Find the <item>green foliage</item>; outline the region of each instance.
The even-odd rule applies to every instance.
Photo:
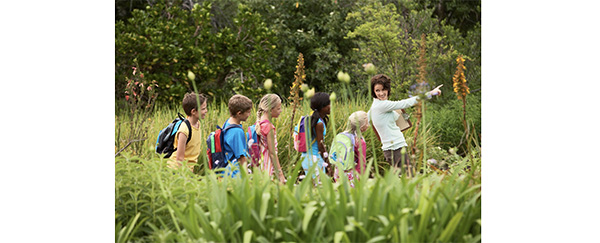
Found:
[[[118,21],[115,26],[115,57],[116,63],[115,84],[116,98],[123,97],[120,93],[125,85],[124,76],[130,66],[135,66],[146,71],[147,78],[158,82],[160,95],[158,99],[162,102],[180,100],[184,93],[193,90],[190,81],[187,77],[187,71],[193,71],[200,91],[219,100],[226,99],[236,92],[259,95],[262,90],[256,88],[261,86],[263,80],[277,75],[272,70],[268,61],[271,56],[275,41],[272,31],[263,23],[260,15],[253,13],[244,5],[238,5],[231,27],[214,28],[212,24],[211,5],[208,1],[196,5],[190,10],[186,10],[181,7],[181,1],[159,1],[143,10],[134,10],[131,17],[126,22]]]
[[[461,53],[474,61],[473,66],[479,65],[480,47],[480,39],[477,35],[478,31],[469,32],[469,36],[465,38],[461,36],[459,31],[452,26],[431,17],[433,9],[425,9],[413,2],[402,2],[385,5],[378,1],[370,1],[366,0],[360,8],[347,15],[347,21],[357,23],[357,27],[352,31],[348,32],[347,38],[356,39],[359,45],[358,54],[364,62],[372,62],[378,69],[378,73],[385,73],[393,79],[391,99],[400,99],[406,93],[409,86],[417,82],[418,76],[419,45],[422,33],[426,35],[426,81],[432,85],[445,84],[445,87],[451,87],[454,69],[453,62],[457,55]],[[466,75],[469,81],[479,88],[480,80],[480,69],[475,69]],[[371,77],[365,77],[366,81]],[[442,100],[448,100],[442,96]]]
[[[328,1],[316,0],[294,1],[264,0],[266,1],[247,1],[249,6],[263,16],[265,21],[274,31],[277,37],[277,48],[273,51],[276,58],[272,60],[272,66],[276,72],[281,74],[281,81],[282,87],[273,91],[280,93],[288,93],[287,88],[291,86],[296,65],[298,53],[304,53],[305,64],[306,83],[318,91],[333,90],[327,85],[336,82],[335,76],[337,72],[348,67],[354,67],[356,63],[353,59],[355,46],[354,41],[344,38],[345,34],[351,27],[345,20],[347,13],[353,8],[356,1]]]
[[[175,170],[167,168],[164,159],[139,160],[125,157],[116,162],[115,209],[117,226],[115,232],[117,241],[144,241],[177,242],[197,241],[238,242],[315,242],[319,241],[370,242],[380,241],[389,242],[478,242],[481,236],[481,180],[478,174],[463,173],[469,160],[462,160],[451,167],[452,174],[444,176],[433,174],[418,175],[413,178],[399,178],[396,174],[390,173],[370,179],[364,178],[356,182],[353,189],[344,178],[341,183],[331,183],[330,178],[322,178],[322,185],[315,187],[309,179],[294,185],[291,181],[284,185],[274,182],[264,173],[245,174],[241,179],[217,178],[212,172],[202,176],[195,175],[185,169]],[[476,171],[480,169],[480,160],[475,159]],[[124,227],[120,222],[128,222]]]
[[[439,145],[445,149],[448,149],[452,147],[459,147],[461,154],[464,154],[464,148],[458,146],[464,146],[467,140],[465,137],[463,124],[461,119],[463,110],[462,105],[462,101],[455,98],[446,104],[442,105],[433,104],[427,107],[427,111],[426,122],[431,124],[432,133],[438,136]],[[470,131],[471,135],[476,136],[478,139],[481,134],[481,97],[477,95],[467,95],[467,120],[471,130]]]

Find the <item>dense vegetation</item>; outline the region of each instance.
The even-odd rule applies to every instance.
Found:
[[[177,105],[185,92],[193,90],[193,84],[213,102],[223,102],[236,93],[241,93],[256,101],[267,92],[261,85],[266,78],[274,81],[271,91],[286,99],[290,93],[298,54],[303,53],[305,82],[319,91],[329,92],[342,89],[353,90],[344,94],[348,97],[368,96],[368,85],[365,81],[371,77],[361,68],[364,63],[373,63],[377,68],[377,72],[389,75],[393,80],[391,99],[403,99],[411,88],[417,84],[421,65],[425,74],[423,82],[430,88],[444,83],[444,95],[431,102],[436,112],[436,119],[447,121],[431,128],[440,136],[440,145],[445,149],[457,146],[464,156],[464,139],[460,135],[460,123],[446,117],[459,111],[455,103],[457,98],[452,89],[452,78],[456,68],[455,59],[461,54],[465,60],[465,76],[471,90],[467,118],[476,131],[480,132],[481,71],[479,5],[478,1],[407,1],[322,1],[318,0],[298,1],[252,1],[228,0],[224,1],[201,1],[197,4],[187,1],[153,1],[142,7],[132,0],[131,7],[138,6],[127,20],[117,15],[115,43],[115,95],[117,110],[125,109],[127,81],[131,79],[131,68],[135,66],[147,82],[156,81],[156,102],[160,105]],[[348,72],[352,78],[348,85],[338,82],[336,76],[338,71]],[[425,41],[424,65],[419,64],[420,44],[424,34]],[[196,74],[192,82],[187,76],[188,70]]]
[[[279,156],[289,182],[283,186],[259,174],[252,174],[253,179],[233,180],[216,180],[213,173],[205,169],[206,156],[201,154],[196,174],[183,170],[176,172],[165,167],[166,161],[154,153],[154,137],[139,142],[139,151],[128,147],[116,159],[116,225],[117,240],[182,241],[189,239],[224,241],[237,241],[246,240],[267,242],[278,241],[367,241],[371,239],[378,241],[478,241],[480,236],[481,178],[481,161],[478,147],[471,149],[472,156],[459,156],[454,148],[446,150],[439,147],[429,119],[435,111],[433,105],[425,110],[424,132],[420,133],[417,147],[420,151],[412,158],[416,162],[428,165],[423,172],[413,177],[399,177],[389,172],[389,165],[384,161],[379,142],[369,128],[364,135],[368,143],[369,175],[352,189],[344,182],[332,185],[326,177],[322,179],[323,184],[314,188],[308,179],[294,187],[300,163],[299,154],[291,148],[291,135],[288,130],[292,124],[290,106],[284,106],[282,114],[273,121],[277,129],[279,148]],[[369,105],[365,97],[346,102],[339,101],[332,103],[331,123],[325,141],[330,144],[334,133],[345,129],[345,120],[352,111],[367,110]],[[201,120],[201,133],[205,136],[228,118],[227,107],[222,103],[210,105],[206,119]],[[149,117],[148,134],[155,134],[174,117],[178,109],[159,107]],[[130,116],[116,116],[116,134],[130,134]],[[381,202],[381,205],[366,212],[360,211],[367,202]],[[297,113],[304,115],[310,111],[305,100]],[[408,143],[412,146],[412,128],[405,132]],[[256,118],[253,114],[244,125],[252,124]],[[117,136],[123,145],[126,141],[126,136]],[[460,115],[454,117],[460,130]],[[447,114],[449,120],[456,114]],[[205,143],[200,150],[205,152]]]
[[[289,1],[266,0],[262,1],[235,0],[215,1],[198,1],[196,6],[192,1],[164,0],[141,6],[132,0],[130,5],[140,8],[132,10],[130,19],[118,16],[115,27],[115,55],[116,59],[115,80],[115,95],[118,101],[123,101],[124,80],[133,66],[146,73],[148,79],[158,81],[159,103],[179,100],[185,92],[193,90],[192,84],[184,77],[188,70],[193,72],[200,91],[219,101],[225,100],[235,93],[242,93],[254,100],[260,98],[266,91],[260,86],[266,78],[272,79],[274,84],[273,91],[284,96],[289,93],[298,54],[303,53],[305,60],[306,83],[321,91],[339,89],[340,85],[334,77],[338,71],[346,71],[352,76],[351,87],[358,93],[367,94],[367,88],[360,83],[365,76],[360,67],[366,63],[374,63],[378,68],[378,72],[390,75],[399,89],[395,94],[404,94],[416,80],[419,42],[422,34],[426,34],[427,48],[427,81],[432,84],[445,84],[450,87],[453,72],[456,66],[454,60],[459,54],[465,56],[466,76],[473,91],[480,89],[480,46],[479,1],[385,1],[357,0],[323,1],[319,0]],[[454,99],[449,91],[443,101]],[[117,5],[117,12],[122,12],[123,8]]]
[[[478,1],[375,1],[367,0],[329,1],[311,0],[301,1],[251,0],[195,1],[164,0],[160,1],[128,1],[130,6],[116,5],[115,44],[115,217],[116,242],[135,241],[220,241],[269,242],[279,241],[390,242],[477,242],[481,240],[481,153],[480,30]],[[369,109],[372,100],[368,84],[371,74],[362,66],[367,63],[373,63],[377,73],[384,73],[393,78],[391,99],[395,100],[418,94],[420,87],[431,88],[444,83],[443,94],[408,110],[414,126],[405,132],[416,174],[399,176],[390,171],[372,129],[366,130],[368,172],[352,189],[345,180],[334,184],[324,175],[320,185],[314,186],[311,180],[297,181],[300,155],[293,149],[291,129],[301,116],[310,113],[307,100],[294,99],[304,94],[298,90],[300,81],[321,92],[336,93],[338,98],[333,102],[325,144],[330,145],[334,136],[345,128],[347,117],[354,111]],[[229,117],[226,100],[237,92],[250,97],[255,104],[252,115],[243,125],[245,129],[256,120],[256,104],[265,93],[278,93],[283,99],[283,113],[272,121],[277,130],[278,154],[288,182],[280,185],[261,173],[246,175],[240,180],[217,179],[212,171],[206,170],[206,154],[201,154],[195,172],[167,169],[165,160],[154,153],[155,135],[179,113],[184,113],[179,103],[183,94],[194,89],[209,96],[208,114],[200,123],[201,135],[205,137]],[[340,82],[337,77],[338,71],[349,73],[350,82]],[[266,79],[272,80],[273,86],[268,89],[262,86]],[[461,85],[471,92],[461,91]]]

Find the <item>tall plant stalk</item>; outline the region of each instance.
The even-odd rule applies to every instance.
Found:
[[[426,91],[425,88],[427,84],[427,80],[426,77],[427,73],[426,68],[427,64],[426,55],[426,38],[425,34],[421,34],[421,39],[419,53],[418,67],[419,73],[417,83],[417,93],[421,95]],[[411,151],[413,155],[416,155],[416,150],[418,141],[419,133],[419,129],[422,118],[423,120],[425,105],[424,107],[423,96],[416,106],[416,114],[417,120],[413,137],[413,142]],[[425,163],[420,162],[426,159],[424,155],[426,148],[425,140],[423,137],[423,152],[420,156],[416,167],[414,172],[416,172],[416,169],[421,167],[421,165],[424,167]],[[424,130],[421,134],[425,135]],[[425,172],[424,168],[423,167],[423,172]]]
[[[304,80],[306,77],[304,70],[304,61],[303,54],[299,52],[298,61],[294,77],[294,81],[290,90],[290,95],[291,95],[288,99],[292,100],[292,110],[291,121],[290,125],[289,134],[293,134],[295,114],[297,109],[301,104],[302,98],[299,93]],[[291,154],[291,146],[288,146],[288,154]],[[293,143],[293,136],[290,136],[291,145]]]
[[[466,149],[466,153],[469,154],[469,145],[468,136],[469,130],[467,125],[466,112],[466,96],[471,92],[466,84],[466,78],[464,72],[467,69],[464,65],[464,59],[462,55],[459,55],[456,60],[457,62],[457,69],[453,77],[453,83],[454,91],[457,95],[458,99],[462,100],[463,104],[463,124],[465,131]]]

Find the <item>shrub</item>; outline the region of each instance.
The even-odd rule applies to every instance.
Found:
[[[457,99],[453,99],[444,104],[428,103],[426,121],[431,125],[432,133],[438,136],[439,145],[446,150],[452,147],[457,147],[466,143],[464,136],[464,127],[462,121],[463,112],[462,101]],[[467,95],[467,121],[471,130],[471,135],[476,136],[478,142],[481,134],[481,98],[478,94]],[[459,147],[459,154],[464,154],[464,148]],[[452,95],[447,92],[445,94]]]
[[[220,99],[228,99],[235,91],[249,94],[261,93],[260,86],[265,78],[278,79],[278,75],[273,72],[268,61],[271,56],[275,41],[273,33],[262,21],[260,15],[252,13],[245,5],[238,5],[231,27],[214,27],[211,17],[211,5],[208,0],[190,9],[181,8],[181,1],[158,1],[154,4],[147,6],[145,10],[133,10],[132,17],[124,21],[118,21],[115,26],[115,87],[116,97],[121,97],[120,93],[126,85],[124,76],[132,65],[144,70],[147,79],[157,81],[160,88],[158,98],[160,102],[180,100],[185,92],[193,90],[187,75],[188,70],[196,73],[196,81],[201,92]]]

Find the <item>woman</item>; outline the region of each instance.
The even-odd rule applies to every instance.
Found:
[[[385,159],[391,165],[396,168],[400,167],[401,159],[401,148],[408,146],[400,129],[396,124],[399,114],[393,110],[408,108],[418,103],[418,96],[398,101],[392,101],[388,100],[391,90],[391,80],[387,75],[381,74],[377,74],[371,78],[371,83],[373,102],[368,114],[369,119],[373,122],[373,126],[380,138]],[[426,93],[427,97],[441,94],[441,90],[438,87]],[[405,155],[405,161],[409,164],[407,155]]]

